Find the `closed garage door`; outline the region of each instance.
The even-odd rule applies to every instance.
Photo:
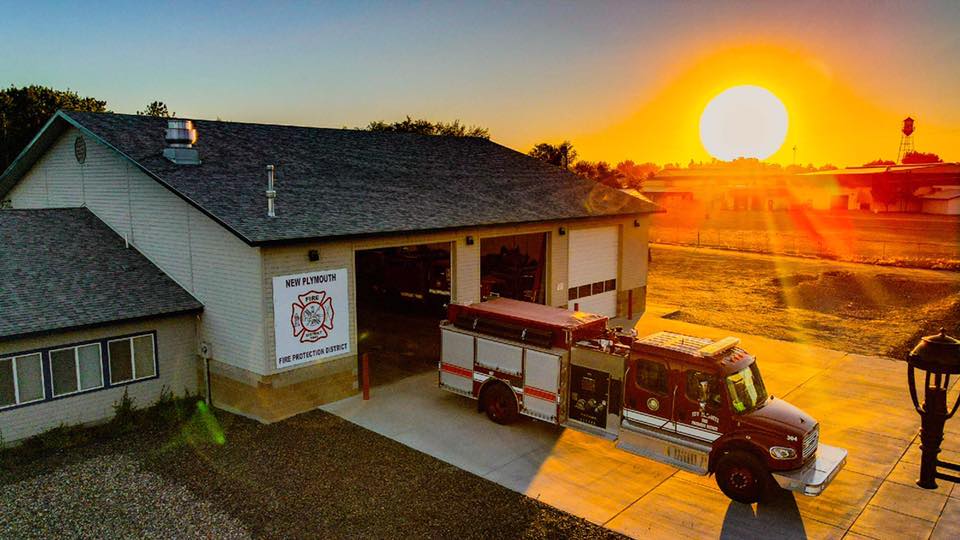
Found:
[[[619,235],[618,226],[587,229],[571,230],[569,234],[569,307],[572,309],[576,303],[581,311],[590,312],[612,317],[616,316],[617,298],[617,278],[619,247]]]

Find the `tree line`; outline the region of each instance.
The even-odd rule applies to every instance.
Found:
[[[87,112],[108,112],[106,101],[92,97],[82,96],[71,90],[59,90],[38,85],[19,87],[11,86],[0,91],[0,173],[7,168],[57,110],[62,109]],[[571,142],[566,140],[558,144],[543,142],[529,150],[528,155],[610,187],[641,189],[644,182],[663,170],[681,169],[681,165],[669,163],[662,167],[651,162],[637,163],[631,160],[625,160],[613,165],[605,161],[578,160],[578,154]],[[414,133],[425,135],[490,138],[489,130],[485,127],[464,124],[457,120],[451,122],[435,121],[407,116],[403,120],[388,122],[377,120],[360,129],[371,131]],[[690,161],[686,169],[721,168],[737,168],[775,172],[794,173],[836,169],[832,164],[820,167],[791,165],[784,167],[750,158],[740,158],[731,162],[711,161],[706,163]],[[136,114],[168,118],[176,116],[163,101],[154,100]],[[936,163],[944,161],[934,153],[912,152],[902,158],[904,164]],[[869,162],[864,166],[884,166],[895,165],[892,161],[880,159]]]

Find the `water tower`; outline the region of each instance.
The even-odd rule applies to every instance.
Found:
[[[904,156],[914,151],[913,133],[915,132],[914,121],[912,117],[908,117],[903,120],[901,132],[902,133],[900,145],[898,153],[897,163],[901,163]]]

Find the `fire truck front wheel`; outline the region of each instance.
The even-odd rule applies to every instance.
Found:
[[[716,480],[722,492],[731,499],[746,504],[753,504],[764,498],[769,492],[772,479],[762,462],[751,453],[744,451],[732,451],[721,458],[717,465],[715,472]]]
[[[517,400],[511,389],[502,383],[498,382],[487,387],[483,392],[481,398],[481,404],[489,418],[493,421],[499,424],[509,424],[516,420],[519,414]]]

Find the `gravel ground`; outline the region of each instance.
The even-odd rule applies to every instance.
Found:
[[[517,493],[319,410],[268,426],[219,411],[216,422],[194,422],[190,429],[159,433],[141,433],[56,454],[0,461],[0,538],[65,537],[142,537],[285,538],[618,538],[622,536]],[[215,444],[210,433],[222,429],[227,443]]]
[[[186,489],[140,468],[137,462],[124,455],[105,455],[67,466],[53,472],[0,487],[0,538],[36,539],[57,538],[197,538],[242,539],[251,537],[240,522],[213,508],[210,503],[200,501]]]

